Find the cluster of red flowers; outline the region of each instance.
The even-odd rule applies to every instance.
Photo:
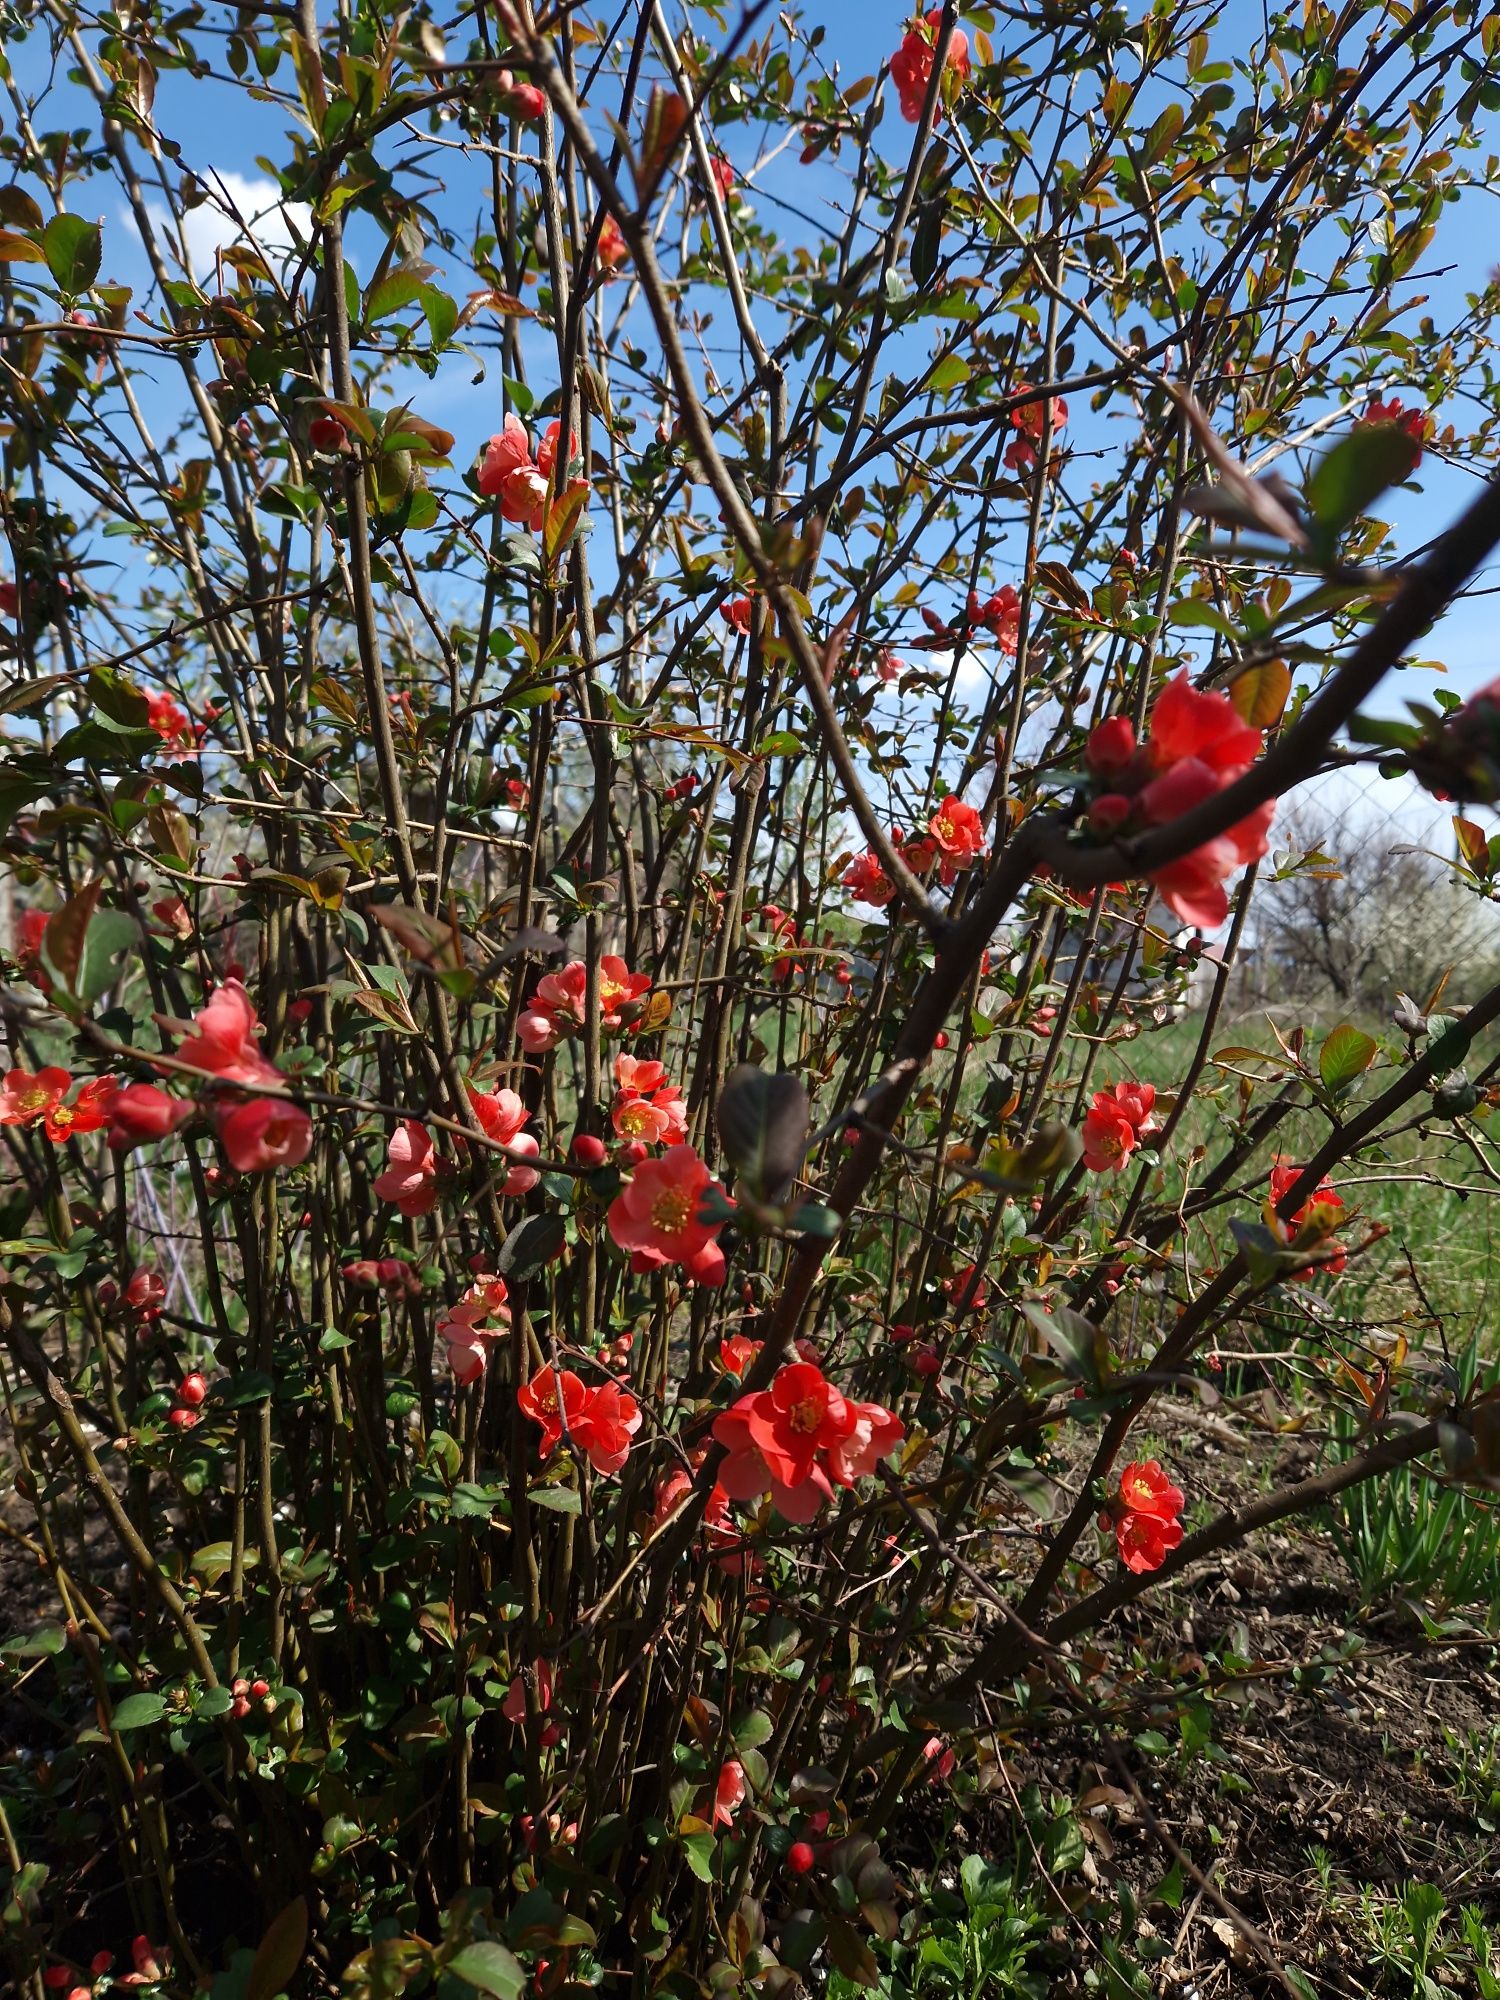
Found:
[[[1306,1202],[1285,1220],[1278,1213],[1280,1202],[1302,1174],[1302,1168],[1280,1157],[1273,1162],[1264,1214],[1267,1227],[1284,1243],[1304,1250],[1316,1248],[1333,1237],[1346,1206],[1331,1182],[1325,1177]],[[1335,1241],[1318,1261],[1288,1274],[1293,1282],[1306,1282],[1319,1273],[1337,1275],[1347,1267],[1347,1253]]]
[[[1083,1127],[1083,1165],[1094,1172],[1120,1171],[1137,1145],[1154,1133],[1154,1086],[1144,1083],[1124,1082],[1095,1093]]]
[[[522,1129],[531,1117],[517,1093],[505,1087],[492,1094],[484,1093],[469,1081],[466,1091],[477,1121],[486,1137],[512,1151],[535,1159],[541,1149],[536,1137]],[[526,1193],[539,1182],[539,1171],[521,1161],[512,1161],[500,1192],[512,1196]]]
[[[739,1575],[756,1566],[755,1560],[743,1546],[729,1518],[729,1495],[717,1480],[712,1487],[704,1509],[702,1526],[718,1567],[726,1574]],[[703,1453],[694,1454],[691,1472],[679,1466],[659,1480],[655,1490],[653,1509],[653,1528],[659,1530],[676,1512],[693,1488],[693,1476],[701,1464]]]
[[[851,861],[842,878],[842,884],[859,901],[875,908],[883,908],[891,902],[896,894],[895,885],[886,874],[880,860],[873,852],[868,850]]]
[[[1003,655],[1014,657],[1018,649],[1021,607],[1020,595],[1011,584],[985,598],[973,591],[969,591],[961,627],[945,622],[939,615],[924,607],[921,614],[932,636],[931,644],[948,645],[957,643],[962,636],[985,631],[994,639]]]
[[[1121,1561],[1136,1574],[1160,1569],[1168,1553],[1182,1544],[1183,1532],[1180,1518],[1185,1495],[1173,1486],[1157,1460],[1130,1463],[1122,1474],[1118,1493],[1100,1517],[1100,1528],[1114,1533]]]
[[[1421,461],[1425,444],[1432,431],[1432,419],[1429,413],[1415,408],[1408,409],[1396,397],[1386,402],[1376,398],[1371,400],[1363,414],[1356,421],[1356,428],[1379,425],[1390,425],[1406,433],[1412,444],[1411,471],[1415,470]]]
[[[498,1276],[479,1275],[456,1305],[448,1309],[435,1328],[436,1335],[445,1342],[448,1363],[458,1383],[465,1386],[477,1380],[485,1371],[490,1345],[508,1329],[511,1318],[506,1282]]]
[[[192,1024],[170,1023],[183,1038],[177,1053],[179,1061],[235,1090],[216,1096],[209,1110],[220,1140],[234,1169],[245,1174],[301,1165],[311,1149],[313,1132],[307,1112],[284,1099],[254,1095],[257,1088],[282,1086],[287,1080],[260,1050],[258,1017],[242,983],[232,978],[213,991],[206,1006],[197,1012]],[[145,1119],[166,1116],[159,1104],[140,1102],[140,1116]]]
[[[404,1217],[419,1217],[430,1212],[437,1200],[439,1162],[431,1135],[419,1120],[403,1119],[388,1140],[386,1168],[373,1184],[373,1191],[378,1199],[392,1203]]]
[[[675,1145],[687,1139],[686,1108],[680,1088],[669,1080],[662,1062],[637,1059],[621,1053],[615,1057],[616,1096],[611,1109],[611,1122],[617,1135],[628,1142]]]
[[[1042,434],[1045,404],[1042,398],[1019,406],[1011,415],[1017,434],[1005,451],[1003,463],[1009,468],[1018,472],[1029,471],[1034,465]],[[1050,402],[1050,436],[1054,443],[1067,421],[1068,409],[1064,399],[1055,396]],[[1023,384],[1017,386],[1022,390],[1030,385]]]
[[[857,1478],[872,1473],[880,1461],[903,1440],[904,1425],[882,1405],[847,1400],[812,1362],[799,1361],[780,1368],[769,1389],[742,1396],[714,1422],[714,1437],[727,1449],[719,1480],[729,1498],[746,1502],[769,1492],[778,1511],[790,1522],[811,1522],[837,1486],[850,1487]]]
[[[432,1136],[420,1121],[404,1118],[388,1140],[386,1168],[372,1186],[377,1198],[392,1203],[404,1217],[414,1218],[429,1215],[454,1172],[453,1165],[438,1154]],[[513,1151],[536,1158],[540,1149],[536,1137],[522,1129],[531,1116],[516,1093],[506,1088],[488,1095],[470,1082],[465,1087],[477,1122],[487,1138]],[[539,1171],[520,1160],[510,1163],[500,1191],[507,1195],[522,1195],[537,1184]]]
[[[936,34],[942,18],[942,8],[935,8],[912,22],[890,63],[890,74],[897,88],[902,116],[908,123],[917,123],[921,116],[932,73]],[[967,37],[955,28],[948,45],[943,83],[947,89],[950,77],[957,88],[968,78],[970,67]]]
[[[99,1130],[107,1123],[118,1088],[111,1076],[83,1082],[73,1102],[65,1102],[74,1082],[70,1071],[48,1066],[33,1075],[16,1068],[7,1073],[0,1087],[0,1124],[25,1128],[40,1123],[51,1141],[58,1143]]]
[[[584,960],[574,960],[559,971],[542,977],[530,1002],[517,1021],[517,1034],[527,1054],[544,1054],[585,1024],[588,970]],[[652,987],[649,974],[633,974],[619,956],[607,954],[600,958],[598,986],[601,1028],[616,1033],[629,1024],[638,1011],[635,1003]]]
[[[152,1944],[145,1933],[136,1936],[131,1943],[132,1972],[114,1975],[110,1983],[119,1987],[134,1988],[157,1984],[167,1977],[171,1967],[172,1955],[169,1948]],[[88,1984],[74,1984],[74,1971],[67,1965],[55,1964],[47,1967],[43,1974],[43,1984],[48,1991],[62,1995],[64,2000],[93,2000],[94,1987]],[[113,1972],[114,1956],[109,1950],[101,1950],[90,1959],[89,1968],[91,1980],[102,1981]]]
[[[347,1283],[361,1290],[382,1289],[390,1298],[421,1297],[424,1288],[420,1275],[410,1264],[399,1258],[387,1257],[378,1259],[356,1259],[342,1266],[342,1274]]]
[[[118,1307],[124,1313],[147,1324],[154,1322],[159,1317],[167,1296],[166,1288],[161,1279],[149,1268],[143,1267],[131,1273],[122,1293],[111,1279],[98,1285],[96,1298],[102,1312],[111,1313]]]
[[[949,795],[940,802],[929,819],[927,833],[907,840],[903,848],[903,858],[917,875],[926,874],[936,861],[943,886],[951,886],[960,872],[969,868],[982,856],[985,848],[983,823],[979,810],[956,795]]]
[[[1194,689],[1185,671],[1166,684],[1153,706],[1147,740],[1139,745],[1130,719],[1113,716],[1092,730],[1086,750],[1086,764],[1100,788],[1091,808],[1090,825],[1106,836],[1168,824],[1223,790],[1246,771],[1262,749],[1263,733],[1244,722],[1227,693]],[[1217,928],[1229,913],[1224,881],[1238,868],[1265,855],[1275,805],[1269,800],[1222,834],[1148,876],[1164,903],[1184,922],[1205,929]]]
[[[777,956],[770,969],[770,978],[775,985],[786,985],[797,969],[801,954],[809,950],[809,940],[805,934],[799,933],[795,919],[791,913],[775,903],[765,902],[756,912],[747,912],[743,920],[747,926],[758,920],[767,926],[775,943],[788,945],[792,949]]]
[[[936,866],[942,886],[951,887],[959,874],[981,860],[986,850],[982,817],[978,809],[955,794],[941,800],[930,817],[925,832],[904,837],[898,828],[891,836],[912,873],[922,878]],[[841,883],[858,900],[878,909],[889,905],[897,891],[874,851],[867,851],[850,862]]]
[[[704,1221],[700,1211],[709,1193],[723,1201],[723,1191],[700,1156],[687,1144],[673,1144],[660,1156],[642,1161],[608,1209],[607,1224],[615,1244],[630,1253],[632,1270],[642,1274],[678,1263],[697,1284],[713,1287],[723,1284],[726,1258],[717,1241],[724,1220]]]
[[[491,437],[482,454],[476,479],[482,496],[499,499],[503,519],[525,525],[534,533],[542,531],[549,488],[557,462],[560,438],[560,423],[555,421],[548,427],[533,457],[529,432],[513,411],[506,414],[501,433]],[[587,480],[569,481],[568,492],[587,488]],[[577,455],[577,438],[570,440],[571,455]]]
[[[732,164],[723,154],[713,153],[710,157],[710,170],[722,200],[727,204],[733,195],[737,185],[737,176]]]
[[[989,1300],[988,1284],[983,1274],[972,1261],[944,1281],[944,1289],[957,1313],[981,1313],[986,1310]]]
[[[147,703],[149,724],[161,738],[167,755],[174,759],[187,757],[200,748],[207,729],[207,721],[195,724],[186,710],[169,694],[163,691],[146,691],[145,698]],[[208,719],[218,712],[214,710],[208,713]]]
[[[590,1388],[574,1373],[547,1365],[516,1393],[521,1412],[542,1427],[540,1454],[545,1461],[565,1434],[602,1476],[617,1474],[628,1457],[632,1438],[643,1420],[636,1400],[612,1382]]]

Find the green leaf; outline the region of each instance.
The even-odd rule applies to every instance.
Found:
[[[137,731],[150,728],[150,706],[146,695],[130,680],[113,667],[101,666],[90,672],[87,684],[88,699],[96,712],[96,719],[124,731]]]
[[[1238,1218],[1230,1219],[1229,1229],[1244,1260],[1252,1280],[1257,1286],[1272,1283],[1279,1277],[1288,1263],[1283,1247],[1263,1224],[1246,1222]]]
[[[710,1833],[691,1833],[680,1836],[680,1843],[691,1872],[701,1881],[707,1884],[713,1881],[713,1860],[716,1842]]]
[[[482,1993],[495,1996],[495,2000],[517,2000],[526,1985],[526,1976],[519,1962],[505,1947],[494,1941],[484,1940],[468,1944],[447,1963],[446,1971],[463,1979]]]
[[[9,1657],[56,1656],[64,1651],[67,1643],[65,1630],[61,1624],[49,1622],[37,1626],[30,1632],[7,1639],[0,1646],[0,1652]]]
[[[576,1516],[581,1513],[581,1495],[575,1487],[559,1484],[543,1484],[528,1489],[528,1497],[533,1505],[563,1514]]]
[[[1370,1035],[1345,1022],[1334,1028],[1325,1041],[1319,1054],[1319,1073],[1323,1082],[1332,1093],[1339,1094],[1346,1090],[1374,1061],[1379,1051],[1378,1044]]]
[[[1339,536],[1384,490],[1408,478],[1421,449],[1416,441],[1396,424],[1358,424],[1326,453],[1310,475],[1306,489],[1307,505],[1318,540],[1326,553]]]
[[[513,1281],[520,1281],[541,1269],[559,1253],[565,1243],[565,1223],[560,1215],[554,1212],[525,1217],[508,1235],[498,1254],[497,1273]]]
[[[234,1697],[230,1688],[221,1684],[206,1690],[195,1704],[194,1715],[200,1719],[213,1719],[228,1712],[232,1706]]]
[[[363,302],[363,318],[367,324],[399,311],[422,294],[433,267],[421,263],[389,272],[370,287]]]
[[[733,1735],[736,1748],[741,1752],[756,1748],[768,1741],[774,1732],[774,1726],[770,1717],[765,1711],[756,1709],[741,1717],[734,1726]]]
[[[72,989],[75,998],[86,1007],[96,999],[117,979],[120,961],[140,940],[139,926],[126,912],[102,907],[95,912],[85,932],[80,963]]]
[[[257,1949],[245,1989],[245,2000],[274,2000],[289,1987],[305,1954],[308,1932],[308,1913],[305,1899],[298,1897],[281,1910],[268,1927]]]
[[[153,1693],[136,1693],[128,1697],[115,1708],[113,1718],[113,1727],[119,1734],[151,1726],[161,1719],[167,1712],[167,1702],[161,1694]]]
[[[8,773],[0,773],[0,833],[6,831],[15,818],[40,799],[52,788],[52,781],[45,777],[24,777]]]
[[[927,288],[936,272],[943,227],[943,201],[939,198],[929,200],[921,206],[912,243],[910,263],[913,278],[919,288]]]
[[[806,1236],[831,1241],[840,1233],[844,1219],[831,1208],[822,1203],[808,1202],[798,1206],[787,1220],[791,1229]]]
[[[928,377],[925,386],[929,392],[941,393],[960,386],[969,379],[971,371],[967,362],[958,353],[950,353],[937,363]]]
[[[453,299],[434,285],[428,284],[422,287],[420,296],[432,343],[435,348],[443,348],[449,343],[457,325],[458,307]]]
[[[1143,164],[1150,168],[1162,161],[1180,136],[1185,123],[1185,111],[1182,105],[1174,102],[1168,105],[1156,119],[1146,135],[1143,147]]]
[[[64,213],[51,218],[42,233],[42,247],[49,270],[62,291],[72,296],[88,290],[99,272],[102,250],[100,226],[78,216]]]
[[[1034,1301],[1021,1301],[1019,1308],[1022,1315],[1052,1349],[1067,1374],[1081,1380],[1093,1390],[1100,1387],[1107,1348],[1100,1330],[1082,1315],[1064,1305],[1056,1305],[1049,1311]]]
[[[775,1206],[789,1191],[804,1157],[810,1121],[809,1101],[802,1083],[791,1074],[766,1072],[750,1064],[741,1064],[730,1074],[716,1108],[716,1120],[727,1157],[756,1200]]]
[[[1460,1019],[1446,1015],[1432,1015],[1428,1022],[1430,1041],[1425,1055],[1432,1064],[1434,1075],[1442,1075],[1460,1067],[1468,1055],[1472,1042],[1472,1033]]]
[[[1180,629],[1203,627],[1210,629],[1231,640],[1238,638],[1238,631],[1234,621],[1214,605],[1202,599],[1187,598],[1176,601],[1168,607],[1167,618],[1169,624]]]
[[[97,721],[89,721],[69,729],[53,749],[53,761],[59,770],[76,760],[106,770],[130,770],[138,767],[142,759],[161,746],[161,738],[154,729],[118,729]]]
[[[0,715],[24,713],[46,701],[61,688],[70,684],[74,676],[66,672],[39,676],[33,679],[19,679],[9,688],[0,690]]]

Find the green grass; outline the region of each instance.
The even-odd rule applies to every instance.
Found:
[[[1500,1179],[1488,1181],[1479,1160],[1450,1125],[1433,1115],[1421,1130],[1402,1131],[1334,1170],[1332,1178],[1348,1207],[1344,1241],[1354,1244],[1380,1224],[1389,1236],[1351,1263],[1341,1280],[1315,1280],[1312,1290],[1327,1295],[1343,1320],[1361,1319],[1404,1332],[1413,1346],[1425,1346],[1434,1313],[1451,1348],[1462,1348],[1476,1337],[1492,1352],[1500,1289]],[[1200,1077],[1194,1100],[1171,1142],[1156,1197],[1174,1202],[1221,1157],[1240,1109],[1240,1078],[1210,1062]],[[1311,1103],[1290,1113],[1230,1186],[1242,1192],[1195,1226],[1192,1246],[1201,1259],[1215,1261],[1229,1252],[1228,1218],[1253,1219],[1265,1195],[1271,1162],[1278,1153],[1302,1164],[1323,1145],[1332,1128],[1327,1112]],[[1129,1078],[1153,1083],[1169,1099],[1185,1076],[1202,1030],[1201,1016],[1190,1016],[1104,1050],[1095,1068],[1094,1088]],[[1210,1050],[1253,1049],[1275,1057],[1278,1042],[1263,1014],[1217,1025]],[[1385,1050],[1339,1106],[1348,1116],[1366,1104],[1397,1075]],[[1262,1076],[1251,1101],[1251,1117],[1274,1096],[1281,1074],[1232,1058],[1233,1068]],[[1308,1042],[1315,1049],[1339,1017],[1331,1013],[1308,1023]],[[1389,1024],[1367,1019],[1354,1023],[1384,1042]],[[1402,1124],[1431,1104],[1424,1093],[1396,1122]]]

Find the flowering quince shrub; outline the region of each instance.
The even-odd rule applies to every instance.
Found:
[[[1369,1481],[1483,1489],[1500,1479],[1494,1376],[1447,1365],[1443,1269],[1404,1220],[1425,1173],[1490,1200],[1500,989],[1442,964],[1382,1022],[1224,1022],[1263,879],[1332,865],[1287,848],[1283,794],[1366,753],[1452,799],[1462,884],[1493,901],[1500,690],[1390,718],[1376,695],[1500,547],[1491,283],[1447,222],[1493,144],[1496,51],[1466,6],[1275,17],[986,9],[690,9],[322,7],[93,15],[62,1],[9,20],[0,391],[0,1380],[8,1421],[0,1448],[0,1938],[6,1991],[170,1996],[761,1995],[892,1985],[897,1953],[922,1950],[925,1882],[959,1823],[1029,1868],[1006,1791],[1014,1758],[1137,1743],[1179,1704],[1182,1672],[1144,1637],[1162,1599],[1180,1621],[1229,1549]],[[1126,1950],[1124,1869],[1103,1837],[1046,1892],[1048,1975],[1071,1992]],[[1250,1461],[1242,1484],[1204,1477],[1191,1419],[1208,1400]],[[1346,108],[1295,144],[1247,82],[1276,71],[1287,102]],[[1349,1447],[1284,1474],[1276,1429]],[[1459,263],[1462,312],[1414,284]]]

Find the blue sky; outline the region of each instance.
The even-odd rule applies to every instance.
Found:
[[[250,103],[241,87],[188,79],[168,70],[159,81],[155,110],[159,127],[181,143],[184,158],[217,177],[233,203],[252,213],[272,206],[277,192],[261,163],[286,158],[288,114],[280,105]],[[780,133],[746,124],[723,129],[724,148],[749,182],[749,195],[794,238],[808,238],[823,224],[836,225],[847,185],[842,171],[820,164],[803,167]],[[1482,277],[1473,260],[1498,239],[1492,195],[1472,192],[1446,211],[1424,263],[1420,287],[1439,326],[1455,312],[1464,292]],[[444,365],[434,382],[414,378],[421,412],[456,432],[455,463],[465,466],[500,420],[499,371],[476,388],[473,364],[460,358]],[[804,14],[827,29],[821,56],[845,81],[871,72],[899,41],[906,10],[898,4],[851,5],[832,0]],[[1492,598],[1480,595],[1455,608],[1421,650],[1447,666],[1447,684],[1464,694],[1497,673]],[[1415,546],[1459,510],[1473,490],[1473,474],[1444,466],[1430,453],[1415,484],[1394,497],[1386,511],[1402,546]],[[138,305],[147,306],[150,273],[122,201],[105,217],[104,273],[136,287]],[[448,218],[479,219],[486,190],[480,166],[453,149],[436,152]],[[190,254],[202,277],[211,266],[214,244],[232,238],[234,226],[210,205],[196,210],[189,221]],[[1391,677],[1375,706],[1398,713],[1405,694],[1425,694],[1426,682],[1409,672]],[[371,268],[380,248],[370,225],[355,218],[350,229],[351,256],[357,267]],[[1235,3],[1225,16],[1229,41],[1261,26],[1261,11]],[[878,138],[889,157],[900,157],[909,133],[890,109]],[[146,400],[148,417],[164,426],[177,408],[171,387]],[[1069,437],[1091,445],[1087,413],[1075,412]],[[1389,811],[1410,814],[1407,790],[1384,799]],[[288,234],[273,208],[262,240]],[[1500,588],[1500,564],[1478,581],[1482,590]],[[14,51],[19,77],[26,80],[29,51]],[[537,339],[538,379],[546,387],[545,355]],[[721,310],[714,332],[728,338],[728,313]],[[284,88],[290,80],[285,64],[272,83]],[[79,190],[75,203],[84,207],[92,191]],[[433,154],[420,133],[411,140]],[[1080,344],[1080,366],[1091,360]]]

